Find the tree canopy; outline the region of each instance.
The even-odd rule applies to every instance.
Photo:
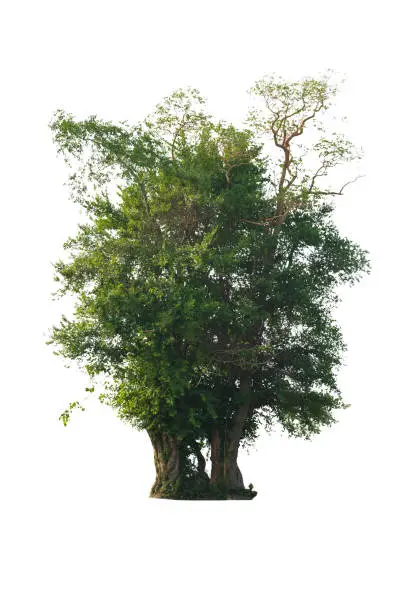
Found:
[[[251,92],[262,104],[250,111],[244,129],[209,116],[204,100],[196,89],[177,90],[159,104],[151,115],[134,127],[125,122],[116,125],[93,116],[81,121],[59,109],[50,124],[57,147],[72,169],[70,180],[73,195],[88,219],[64,245],[68,255],[54,264],[59,295],[71,294],[76,297],[75,312],[52,328],[49,343],[57,345],[57,354],[81,364],[93,382],[101,376],[106,389],[100,398],[116,409],[120,418],[147,432],[153,444],[157,476],[151,495],[183,499],[255,496],[245,488],[237,463],[238,447],[251,445],[263,428],[271,432],[278,423],[292,436],[309,437],[335,421],[335,411],[346,407],[335,379],[346,347],[333,315],[339,285],[356,283],[369,269],[368,253],[339,233],[333,220],[334,202],[348,184],[332,187],[328,182],[331,169],[360,155],[343,135],[327,133],[323,120],[337,92],[328,77],[287,82],[273,75],[256,82]],[[207,474],[202,450],[211,450],[211,477]],[[300,142],[306,129],[310,132],[311,145]],[[75,401],[61,417],[66,425]]]

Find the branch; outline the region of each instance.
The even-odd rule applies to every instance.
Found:
[[[285,210],[272,217],[268,218],[264,218],[261,222],[252,221],[247,219],[242,219],[239,221],[248,223],[265,227],[271,226],[275,227],[282,224],[285,220],[289,212],[295,208],[302,206],[305,203],[301,202],[293,202],[286,205]]]
[[[310,185],[308,191],[308,193],[311,193],[313,189],[315,182],[315,181],[319,176],[323,176],[323,174],[320,174],[320,171],[325,169],[327,165],[323,164],[321,165],[312,177]]]
[[[288,115],[285,115],[284,119],[286,120],[291,118],[296,115],[302,113],[306,108],[306,102],[304,96],[302,96],[302,101],[303,103],[302,108],[298,109],[292,113]]]
[[[284,151],[284,163],[283,163],[281,175],[279,183],[279,193],[281,193],[284,185],[285,177],[286,179],[286,174],[289,168],[291,161],[290,149],[289,145],[285,145],[285,139],[282,147]]]
[[[231,187],[231,182],[230,173],[232,169],[238,167],[251,164],[250,163],[252,158],[252,154],[248,152],[248,153],[243,155],[243,157],[247,157],[248,161],[232,164],[228,163],[225,157],[221,157],[221,158],[224,163],[226,167],[225,175],[229,187]]]
[[[278,137],[279,130],[282,124],[283,118],[280,122],[279,128],[275,128],[275,124],[281,116],[278,113],[276,117],[272,122],[271,125],[271,130],[274,138],[274,142],[277,147],[284,149],[284,148],[283,144],[279,143],[277,136]]]
[[[318,112],[322,109],[324,105],[324,101],[321,101],[321,102],[317,104],[312,114],[304,118],[300,123],[297,129],[290,135],[286,141],[286,144],[290,144],[289,143],[293,138],[298,136],[302,134],[305,126],[306,122],[314,118],[317,113]]]
[[[265,222],[257,222],[245,219],[241,219],[240,222],[245,222],[256,225],[265,227]]]
[[[186,111],[184,111],[183,115],[177,126],[173,136],[173,138],[171,146],[171,156],[173,162],[175,159],[175,148],[176,142],[178,135],[181,131],[184,126],[185,121]]]
[[[272,217],[264,217],[262,221],[252,221],[249,219],[241,219],[241,223],[250,223],[253,225],[259,225],[263,227],[267,227],[280,225],[284,222],[290,211],[294,209],[304,205],[304,202],[293,202],[286,205],[284,210],[276,215]],[[364,175],[361,174],[351,181],[347,181],[342,187],[339,191],[318,191],[308,192],[314,195],[343,195],[343,190],[349,185],[356,182],[359,178],[363,178]]]
[[[293,245],[288,256],[287,269],[288,269],[292,266],[293,260],[293,258],[298,247],[298,245],[297,243]]]
[[[146,211],[148,215],[149,217],[150,215],[150,208],[148,199],[147,194],[144,183],[141,181],[137,181],[138,184],[143,198],[146,206]]]
[[[309,190],[309,193],[313,193],[315,195],[343,195],[343,191],[345,187],[351,184],[356,182],[359,178],[362,178],[366,175],[359,175],[354,179],[349,181],[344,184],[339,191],[316,191],[310,192]]]

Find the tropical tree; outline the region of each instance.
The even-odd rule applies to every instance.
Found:
[[[122,419],[147,432],[153,445],[156,474],[151,496],[184,499],[253,498],[256,492],[246,488],[237,462],[239,447],[252,445],[262,428],[272,431],[278,423],[291,435],[309,437],[335,421],[334,410],[346,407],[335,379],[345,346],[333,315],[339,284],[356,282],[370,268],[365,250],[340,235],[333,221],[334,199],[346,187],[332,188],[327,182],[332,169],[359,156],[350,142],[338,134],[329,137],[319,119],[329,108],[336,92],[327,77],[288,83],[273,76],[257,82],[252,91],[264,105],[249,112],[247,127],[241,128],[211,118],[197,89],[177,90],[156,107],[155,112],[138,126],[116,125],[92,117],[82,122],[59,110],[50,125],[58,148],[74,170],[70,178],[73,195],[87,215],[87,221],[64,245],[69,257],[55,263],[57,295],[75,294],[76,306],[72,318],[65,317],[51,330],[49,343],[58,345],[57,353],[80,364],[91,377],[91,392],[95,380],[102,380],[105,388],[99,399],[110,404]],[[320,136],[308,146],[298,144],[306,128]],[[60,416],[66,425],[76,401]],[[211,457],[211,474],[206,471],[205,449]],[[281,157],[268,152],[268,137]]]

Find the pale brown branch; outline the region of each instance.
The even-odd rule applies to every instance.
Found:
[[[365,176],[363,175],[359,175],[354,179],[347,182],[343,185],[339,191],[313,191],[312,193],[316,195],[343,195],[343,191],[345,187],[351,184],[356,182],[359,178],[363,178]]]
[[[224,157],[221,158],[224,163],[226,167],[226,169],[225,174],[228,185],[231,186],[230,171],[234,168],[242,166],[247,165],[250,163],[252,156],[249,152],[246,155],[248,159],[248,161],[234,164],[230,164],[226,162],[226,158]]]
[[[283,120],[280,121],[280,124],[278,128],[275,128],[276,120],[277,122],[280,118],[279,114],[278,114],[271,124],[271,130],[274,138],[274,142],[276,146],[280,148],[284,148],[283,144],[279,143],[278,138],[279,129],[280,129]]]
[[[289,173],[291,174],[291,179],[288,181],[287,188],[289,188],[293,185],[296,180],[298,176],[298,174],[296,171],[293,175],[290,171]]]
[[[324,163],[315,173],[312,178],[309,189],[308,188],[308,193],[311,193],[313,189],[315,182],[316,179],[320,176],[322,176],[322,174],[320,174],[320,171],[326,168],[326,165]]]
[[[261,221],[253,221],[246,219],[241,219],[241,222],[244,222],[260,226],[266,227],[271,226],[275,227],[282,224],[285,220],[290,211],[303,205],[303,202],[293,202],[286,205],[285,210],[272,217],[266,218],[266,217]]]
[[[304,130],[305,124],[310,120],[314,118],[318,112],[322,109],[324,105],[324,103],[322,100],[319,104],[317,104],[313,112],[308,116],[303,119],[300,123],[297,129],[290,135],[286,141],[287,145],[294,137],[296,137],[302,134]]]
[[[286,178],[286,174],[289,168],[291,161],[290,150],[289,146],[283,146],[284,152],[284,161],[283,165],[280,179],[279,184],[279,192],[281,192],[283,188],[285,179]]]
[[[302,108],[298,109],[292,113],[288,115],[285,115],[285,120],[287,120],[298,114],[302,113],[305,109],[306,107],[306,103],[304,97],[302,97],[302,100],[303,104]]]

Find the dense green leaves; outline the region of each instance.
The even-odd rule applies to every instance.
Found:
[[[244,444],[253,442],[262,424],[271,429],[278,422],[292,435],[310,436],[334,421],[334,409],[345,407],[335,380],[345,346],[331,312],[337,301],[336,288],[343,283],[355,283],[369,268],[366,251],[340,235],[333,222],[332,190],[319,188],[318,182],[336,164],[354,158],[351,146],[344,138],[320,138],[315,146],[321,164],[316,171],[305,170],[302,157],[296,157],[291,141],[301,136],[309,120],[328,107],[333,90],[326,81],[307,80],[293,84],[268,79],[258,83],[254,90],[266,101],[266,112],[250,115],[253,131],[214,121],[205,112],[204,101],[196,90],[178,90],[164,101],[145,122],[133,128],[125,123],[116,126],[93,117],[79,122],[70,115],[58,110],[51,125],[57,147],[75,169],[71,179],[73,194],[87,214],[87,221],[64,246],[68,256],[54,264],[60,295],[70,293],[76,297],[76,308],[71,319],[65,317],[52,329],[50,340],[66,358],[80,362],[93,379],[101,374],[106,386],[100,399],[116,408],[120,417],[141,429],[167,432],[180,438],[209,443],[214,422],[228,430],[244,401],[251,403],[241,436]],[[260,135],[269,134],[284,158],[276,166],[263,152]],[[250,380],[249,392],[244,392],[239,383],[244,373]]]

